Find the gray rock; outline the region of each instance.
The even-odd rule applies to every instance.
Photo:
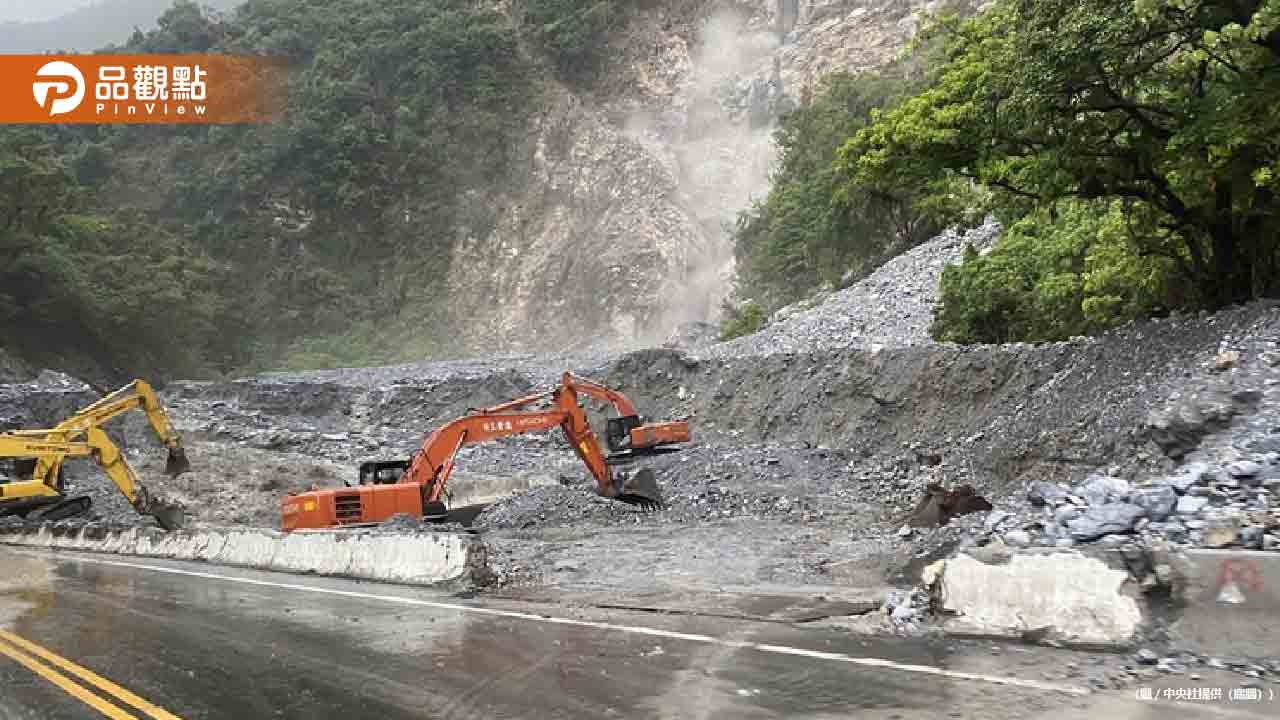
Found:
[[[1226,547],[1239,541],[1240,537],[1241,516],[1237,513],[1231,512],[1216,513],[1206,519],[1206,526],[1204,532],[1204,543],[1207,547],[1214,548]]]
[[[1070,522],[1068,526],[1074,539],[1080,541],[1095,540],[1105,535],[1131,532],[1136,523],[1146,512],[1142,507],[1127,503],[1109,503],[1092,508],[1082,516]]]
[[[1196,515],[1208,505],[1209,501],[1207,497],[1187,495],[1179,498],[1176,507],[1176,512],[1181,515]]]
[[[1033,483],[1028,491],[1028,500],[1035,506],[1053,505],[1067,500],[1068,492],[1056,484],[1039,481]]]
[[[1160,521],[1165,519],[1173,512],[1179,501],[1176,491],[1168,485],[1136,488],[1130,495],[1130,502],[1143,508],[1151,520]]]
[[[1006,544],[1013,547],[1029,547],[1032,541],[1030,534],[1024,530],[1014,530],[1003,535]]]
[[[1054,515],[1055,522],[1060,525],[1067,525],[1070,521],[1075,519],[1080,516],[1080,510],[1072,505],[1063,505],[1055,510]]]
[[[1201,480],[1205,473],[1210,471],[1209,465],[1202,463],[1193,463],[1185,466],[1178,474],[1168,477],[1160,482],[1167,484],[1174,488],[1180,494],[1185,494],[1192,487]]]
[[[1248,460],[1243,460],[1234,462],[1227,466],[1227,471],[1233,478],[1252,478],[1258,475],[1261,471],[1262,467],[1259,463]]]
[[[1125,501],[1129,496],[1131,489],[1130,484],[1125,480],[1121,478],[1099,475],[1094,475],[1087,479],[1077,488],[1076,493],[1084,498],[1092,506],[1096,506]]]
[[[987,532],[997,532],[1006,522],[1012,518],[1011,514],[1007,512],[999,510],[991,510],[984,522],[984,527]]]
[[[1243,547],[1253,549],[1259,549],[1263,547],[1265,532],[1263,527],[1254,525],[1250,525],[1240,529],[1239,533],[1240,541]]]
[[[1152,530],[1172,542],[1185,542],[1188,534],[1188,530],[1186,526],[1181,523],[1174,521],[1161,524],[1157,530]]]
[[[909,604],[902,604],[895,607],[891,614],[892,620],[898,623],[905,623],[914,621],[918,618],[919,612]]]

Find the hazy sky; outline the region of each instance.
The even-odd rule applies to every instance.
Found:
[[[31,21],[46,20],[61,16],[79,7],[103,1],[101,0],[0,0],[0,21]]]

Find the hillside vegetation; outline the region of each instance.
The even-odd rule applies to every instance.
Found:
[[[510,151],[540,93],[540,66],[585,71],[591,64],[582,54],[616,17],[576,11],[554,22],[563,2],[530,0],[530,22],[466,0],[348,0],[252,0],[226,16],[208,15],[192,2],[178,2],[147,33],[135,33],[120,49],[129,52],[230,51],[287,56],[294,66],[286,121],[262,127],[0,127],[0,181],[5,202],[0,214],[0,317],[9,345],[29,355],[73,356],[108,372],[198,375],[267,367],[312,367],[418,358],[449,349],[449,330],[439,293],[459,226],[481,235],[495,210],[465,199],[469,190],[509,181]],[[521,32],[547,41],[522,45]]]
[[[1010,230],[990,255],[973,254],[944,275],[935,336],[966,343],[1057,339],[1111,327],[1132,317],[1178,309],[1211,309],[1279,293],[1280,147],[1276,142],[1280,93],[1280,2],[1196,0],[1001,0],[979,16],[937,18],[918,40],[918,58],[927,65],[926,79],[902,97],[886,93],[875,111],[846,101],[848,83],[829,85],[815,102],[785,122],[780,138],[784,153],[779,181],[766,201],[747,217],[738,235],[739,254],[747,259],[740,294],[773,306],[849,272],[860,272],[877,251],[918,241],[913,229],[958,222],[975,211],[994,213]],[[829,131],[794,133],[833,107],[846,136],[837,149]],[[850,213],[850,202],[902,211]],[[862,78],[855,84],[871,89],[884,79]]]
[[[74,0],[73,2],[45,4],[38,8],[15,8],[8,13],[0,12],[0,53],[40,53],[50,51],[90,51],[123,42],[137,29],[145,31],[155,28],[158,18],[173,4],[173,0]],[[227,11],[238,4],[237,0],[206,0],[200,5],[219,11]],[[39,20],[18,21],[13,18],[22,19],[38,15]]]

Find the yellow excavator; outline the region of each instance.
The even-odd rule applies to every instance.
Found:
[[[91,507],[90,497],[67,498],[64,494],[62,463],[69,458],[90,458],[97,462],[139,514],[152,516],[163,529],[173,530],[184,524],[183,509],[153,496],[140,481],[136,472],[100,426],[118,415],[133,409],[144,411],[157,437],[168,450],[165,472],[173,478],[191,469],[179,436],[151,386],[142,380],[136,380],[74,414],[51,429],[14,430],[0,434],[0,460],[10,459],[18,479],[0,483],[0,516],[15,515],[53,521],[85,514]]]

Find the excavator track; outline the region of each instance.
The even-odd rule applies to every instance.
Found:
[[[643,458],[647,457],[681,452],[683,448],[663,447],[657,447],[640,450],[636,450],[616,452],[611,454],[606,457],[606,463],[611,466],[626,466],[631,465]]]
[[[55,522],[81,516],[86,514],[92,509],[92,500],[88,495],[64,500],[53,505],[47,509],[37,513],[33,513],[32,519],[37,519],[44,522]]]

